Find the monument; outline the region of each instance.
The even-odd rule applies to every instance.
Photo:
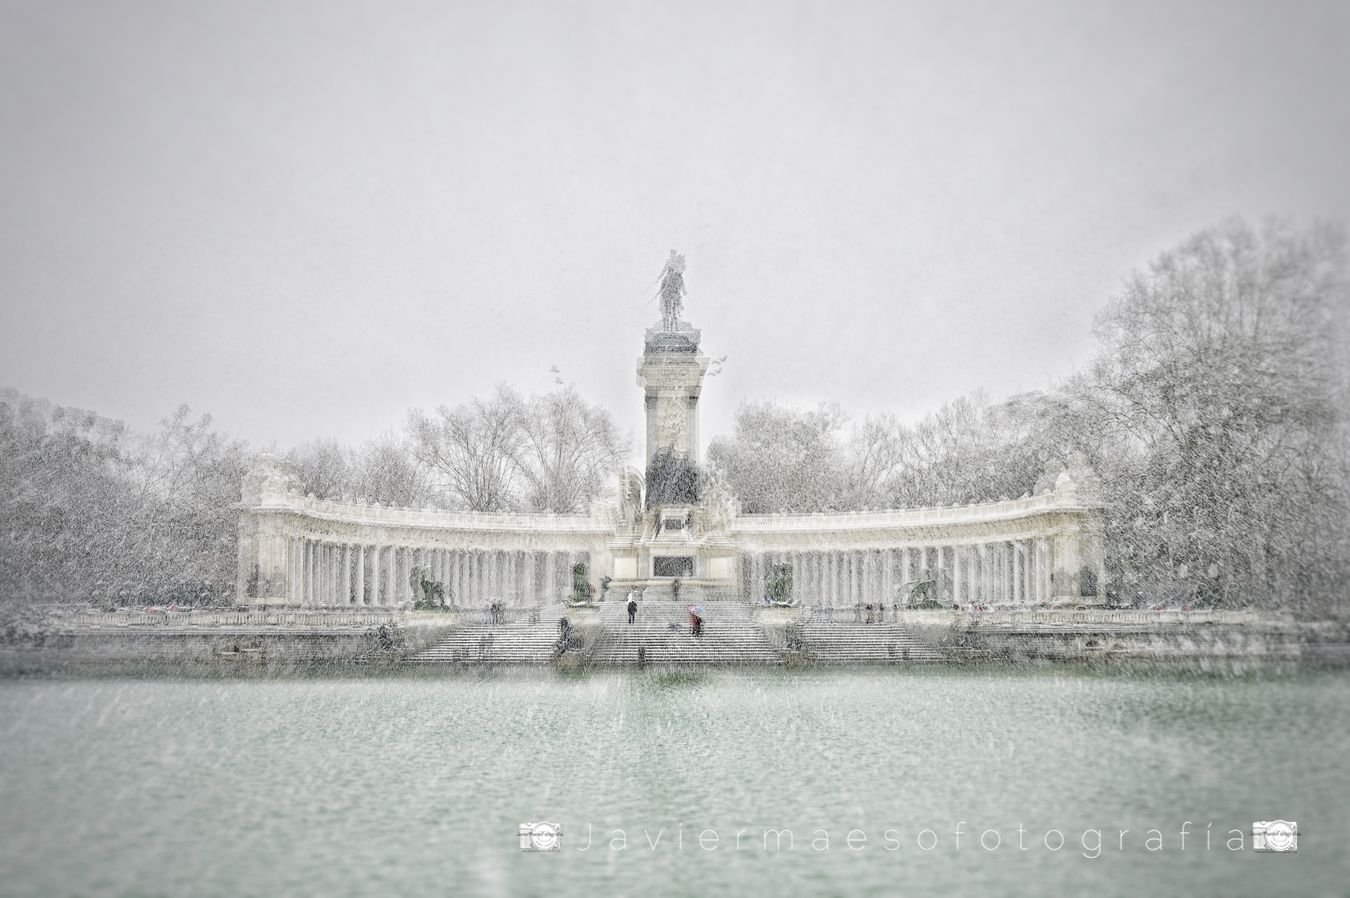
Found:
[[[642,492],[640,514],[631,515],[611,546],[616,586],[622,588],[663,586],[679,579],[684,585],[734,592],[735,548],[728,535],[727,496],[709,487],[705,473],[699,469],[698,402],[710,359],[700,351],[701,332],[682,319],[686,258],[672,249],[662,272],[660,286],[661,320],[646,331],[643,352],[637,362],[637,382],[644,392],[646,433],[645,474],[628,473],[626,483],[639,485]]]
[[[282,459],[261,455],[243,481],[237,582],[240,603],[305,607],[411,607],[437,586],[450,606],[535,608],[574,600],[609,578],[607,596],[623,596],[632,588],[667,590],[679,579],[689,599],[784,600],[833,609],[923,599],[943,605],[1026,605],[1103,603],[1102,509],[1090,473],[1080,466],[1047,473],[1031,496],[963,506],[807,514],[743,514],[725,481],[700,465],[699,400],[710,360],[701,351],[701,332],[684,319],[686,258],[672,249],[660,276],[660,320],[646,330],[636,373],[645,400],[645,469],[620,472],[617,496],[597,503],[585,514],[477,513],[364,505],[301,496]]]

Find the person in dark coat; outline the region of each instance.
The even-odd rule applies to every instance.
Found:
[[[632,593],[630,591],[626,608],[627,608],[628,621],[629,625],[634,623],[638,607],[636,600]]]

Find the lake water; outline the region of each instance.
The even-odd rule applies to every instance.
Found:
[[[315,895],[328,896],[778,894],[1345,895],[1350,886],[1350,678],[1342,673],[1210,676],[939,668],[841,671],[727,671],[679,675],[632,671],[574,675],[518,671],[264,680],[78,679],[0,681],[0,893],[11,895]],[[1251,822],[1280,817],[1298,821],[1302,839],[1295,855],[1253,852]],[[562,850],[524,853],[517,845],[521,821],[561,822]],[[1233,829],[1244,833],[1244,851],[1227,848]],[[1149,829],[1161,831],[1161,851],[1148,850]]]

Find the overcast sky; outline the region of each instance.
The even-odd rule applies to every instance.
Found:
[[[1350,4],[1136,3],[665,3],[17,2],[0,0],[0,384],[149,427],[183,401],[254,443],[288,445],[322,436],[357,441],[401,425],[407,408],[455,404],[505,381],[528,393],[552,388],[551,364],[638,435],[642,409],[634,372],[643,330],[658,318],[652,286],[671,247],[688,255],[686,318],[703,330],[705,352],[728,360],[704,391],[703,439],[729,430],[736,405],[747,400],[836,401],[858,414],[887,409],[909,419],[979,388],[995,396],[1051,385],[1089,360],[1091,316],[1132,270],[1194,231],[1232,214],[1350,219]]]

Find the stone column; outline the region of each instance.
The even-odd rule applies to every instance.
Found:
[[[1077,602],[1080,598],[1080,566],[1079,533],[1062,530],[1054,536],[1054,553],[1055,557],[1054,576],[1054,594],[1057,599],[1071,599]]]
[[[392,580],[391,589],[391,597],[394,605],[398,605],[405,601],[408,593],[408,550],[400,546],[391,547],[390,571]]]
[[[385,606],[396,606],[400,599],[400,592],[398,588],[397,561],[397,547],[391,546],[384,550],[385,557],[383,566],[385,573],[384,591],[385,595]]]
[[[367,602],[365,587],[365,563],[366,547],[358,544],[355,548],[355,575],[354,604],[358,606],[365,606]]]
[[[472,557],[468,548],[457,551],[457,562],[459,569],[458,579],[459,587],[458,593],[461,604],[471,608],[474,604],[472,577]]]
[[[315,606],[320,607],[327,606],[330,588],[330,576],[329,547],[327,543],[321,542],[317,544],[316,563],[317,568]]]
[[[455,604],[460,605],[465,604],[465,596],[462,578],[463,565],[462,560],[462,554],[459,550],[455,549],[449,551],[449,590]]]
[[[933,594],[937,597],[937,601],[944,601],[946,597],[946,580],[949,576],[946,572],[946,546],[938,546],[932,551],[936,554],[937,570],[933,571]]]
[[[1004,541],[1005,569],[1006,576],[1005,585],[1005,602],[1015,602],[1016,568],[1016,547],[1013,541]]]
[[[889,606],[896,601],[894,561],[895,550],[889,548],[882,551],[882,583],[881,588],[883,596],[882,601]]]
[[[301,538],[300,555],[299,561],[301,570],[299,604],[303,607],[309,604],[311,595],[312,584],[311,551],[311,545],[309,539]]]
[[[484,576],[486,563],[484,551],[479,550],[472,550],[472,573],[473,581],[472,590],[476,605],[481,606],[485,604],[486,589]]]
[[[318,544],[318,587],[315,606],[326,607],[331,603],[332,579],[331,546],[324,541]]]
[[[962,596],[963,578],[962,564],[964,560],[963,546],[955,545],[953,549],[952,603],[959,604],[963,602]]]
[[[287,604],[297,604],[299,600],[298,589],[299,583],[296,575],[298,567],[296,563],[296,548],[297,540],[293,537],[287,538],[286,591]]]
[[[370,568],[370,579],[369,606],[378,606],[382,604],[381,597],[381,574],[379,549],[378,545],[373,545],[368,548]]]
[[[347,606],[352,603],[351,551],[350,544],[344,544],[341,549],[341,582],[340,605]]]
[[[970,598],[972,604],[984,601],[987,591],[987,550],[984,543],[978,543],[975,549],[973,560],[975,571],[970,579],[972,588]]]

